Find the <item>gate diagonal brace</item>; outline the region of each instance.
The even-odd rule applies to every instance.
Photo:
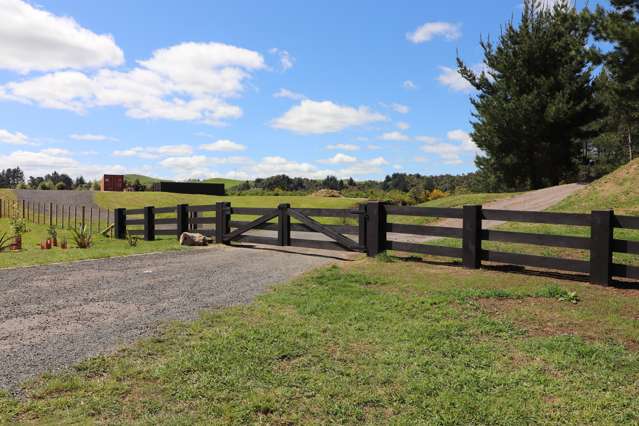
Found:
[[[344,236],[328,228],[311,218],[306,216],[299,212],[293,209],[288,210],[290,216],[294,217],[308,227],[315,231],[323,234],[336,241],[340,245],[350,250],[360,250],[359,244]]]
[[[274,212],[264,215],[255,220],[243,227],[235,230],[229,233],[224,236],[224,242],[230,242],[235,238],[252,229],[256,228],[261,225],[278,216],[279,213],[276,209]]]

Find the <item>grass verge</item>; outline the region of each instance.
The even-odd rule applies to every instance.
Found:
[[[436,266],[390,258],[385,262],[366,260],[343,267],[327,267],[274,290],[252,304],[205,313],[196,322],[171,324],[160,337],[146,340],[115,355],[95,358],[80,364],[69,373],[43,377],[25,386],[26,399],[0,398],[0,422],[158,424],[226,423],[263,424],[389,423],[400,424],[496,424],[565,423],[569,424],[632,423],[639,422],[639,354],[633,349],[639,337],[637,294],[538,277]],[[524,316],[510,305],[525,305]],[[571,292],[577,291],[579,303],[571,303]]]
[[[39,245],[48,238],[48,226],[28,223],[29,232],[23,235],[23,250],[15,252],[7,250],[0,253],[0,268],[28,266],[88,259],[95,259],[171,250],[182,250],[176,238],[167,237],[148,242],[140,240],[136,247],[129,247],[127,240],[118,240],[105,237],[97,233],[93,235],[93,246],[87,249],[76,248],[70,231],[58,229],[58,241],[61,242],[63,238],[67,239],[69,247],[66,251],[56,246],[49,250],[42,250]],[[0,234],[10,230],[9,219],[0,219]]]

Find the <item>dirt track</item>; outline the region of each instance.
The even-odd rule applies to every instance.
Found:
[[[483,208],[490,209],[532,211],[542,211],[558,203],[574,193],[583,187],[583,185],[577,184],[566,184],[523,193],[513,197],[492,202],[483,205]],[[420,236],[388,233],[389,239],[405,242],[413,242],[418,243],[441,239],[441,237]],[[462,221],[459,219],[444,219],[431,224],[435,226],[462,228]],[[482,226],[485,229],[490,229],[498,226],[504,223],[499,221],[483,221]]]

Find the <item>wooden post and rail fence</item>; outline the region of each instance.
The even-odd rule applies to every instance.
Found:
[[[113,224],[111,236],[120,239],[126,238],[128,234],[141,236],[146,240],[153,240],[158,236],[179,236],[184,232],[199,232],[213,238],[218,245],[238,242],[366,252],[371,257],[388,250],[456,258],[460,259],[464,267],[472,269],[480,268],[483,262],[495,262],[583,274],[588,274],[592,283],[608,285],[615,278],[639,279],[639,266],[613,262],[613,253],[639,254],[639,241],[614,238],[614,229],[639,230],[639,217],[618,215],[611,210],[593,211],[589,214],[520,211],[485,209],[478,205],[468,205],[461,208],[414,207],[390,205],[379,202],[369,202],[350,209],[296,208],[281,203],[277,208],[232,207],[229,202],[195,206],[181,204],[174,207],[147,207],[139,209],[98,209],[81,206],[65,206],[0,199],[0,217],[18,217],[37,223],[65,228],[75,228],[85,224],[95,231]],[[572,226],[590,229],[590,237],[482,229],[483,220]],[[486,249],[481,245],[485,241],[524,244],[589,251],[589,259],[553,257]],[[460,228],[453,227],[396,223],[391,220],[399,216],[427,217],[460,219],[463,223]],[[461,248],[425,243],[398,241],[393,238],[399,234],[461,239]],[[324,240],[299,238],[298,232],[324,234]],[[277,237],[247,234],[255,230],[276,231]],[[314,217],[332,218],[340,224],[328,224],[317,221]],[[236,216],[258,218],[251,221],[233,220]]]

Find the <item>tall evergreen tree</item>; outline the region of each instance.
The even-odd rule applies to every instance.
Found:
[[[592,67],[587,60],[589,27],[573,7],[561,2],[550,10],[536,0],[525,0],[519,25],[512,20],[506,24],[495,46],[490,40],[480,42],[484,55],[485,72],[476,73],[458,57],[459,72],[479,93],[470,100],[475,109],[474,114],[472,139],[486,154],[477,158],[476,163],[484,176],[500,189],[519,189],[538,188],[574,179],[581,156],[582,141],[592,136],[588,126],[597,118],[598,110],[594,104],[592,81]]]
[[[603,71],[606,75],[605,84],[602,88],[606,93],[602,95],[606,102],[608,113],[604,123],[606,132],[601,139],[606,142],[609,148],[616,143],[624,147],[626,161],[630,160],[637,154],[636,150],[639,114],[639,0],[610,0],[612,10],[607,10],[598,5],[594,18],[594,34],[597,40],[612,44],[612,49],[600,52],[598,56],[603,64]]]

